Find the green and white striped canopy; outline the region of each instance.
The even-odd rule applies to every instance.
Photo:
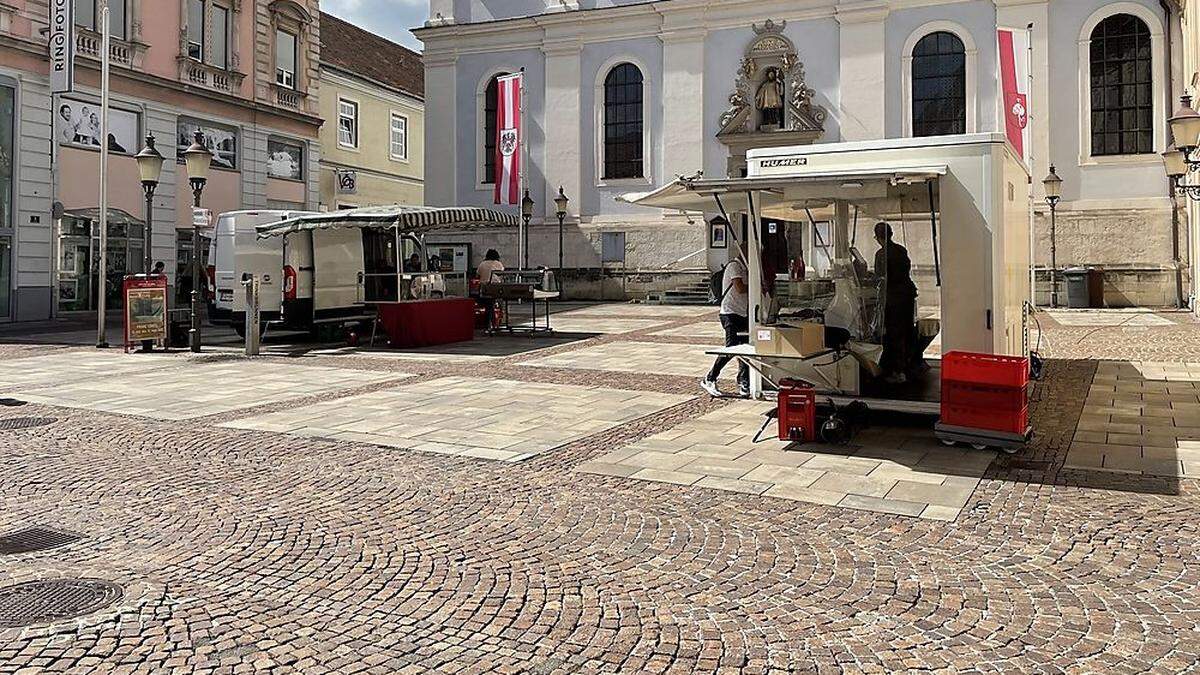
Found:
[[[396,228],[405,233],[419,233],[444,229],[470,229],[511,226],[518,226],[518,215],[481,207],[439,207],[392,205],[368,207],[304,215],[291,219],[260,225],[256,228],[258,238],[287,235],[295,232],[334,228],[368,228],[389,229]]]

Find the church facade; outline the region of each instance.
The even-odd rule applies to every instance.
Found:
[[[1112,304],[1171,305],[1186,287],[1187,223],[1181,223],[1160,156],[1170,141],[1167,120],[1183,92],[1179,6],[1172,0],[576,0],[431,0],[431,20],[415,32],[425,45],[428,165],[425,200],[432,205],[491,205],[496,76],[525,72],[526,184],[535,203],[529,264],[556,267],[559,235],[554,200],[560,187],[569,198],[564,264],[569,269],[601,266],[607,233],[622,233],[625,267],[645,270],[708,267],[721,263],[707,247],[710,230],[695,216],[644,210],[616,201],[621,193],[649,190],[682,175],[739,176],[747,149],[782,145],[1003,131],[996,28],[1032,26],[1030,117],[1038,264],[1049,265],[1050,227],[1040,182],[1053,164],[1064,185],[1054,236],[1058,265],[1104,265]],[[515,234],[475,236],[472,258],[494,245],[515,259]]]

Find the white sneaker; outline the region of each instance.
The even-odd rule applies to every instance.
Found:
[[[717,383],[704,377],[700,383],[701,388],[713,397],[718,398],[723,396],[722,392],[719,389]]]
[[[738,395],[743,398],[750,398],[750,391],[748,387],[742,388],[740,387],[738,391]]]
[[[887,376],[884,378],[886,383],[893,384],[903,384],[907,382],[907,378],[905,374],[901,373],[896,373]]]

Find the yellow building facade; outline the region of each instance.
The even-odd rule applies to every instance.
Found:
[[[423,68],[418,54],[323,13],[322,18],[322,45],[330,44],[330,49],[322,54],[320,112],[324,122],[319,133],[322,149],[320,164],[320,206],[324,211],[395,203],[417,205],[424,204],[424,131]]]

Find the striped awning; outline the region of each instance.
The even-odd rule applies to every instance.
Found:
[[[263,238],[286,235],[295,232],[334,228],[373,228],[388,229],[397,228],[406,233],[422,233],[430,231],[448,229],[473,229],[510,226],[518,226],[518,215],[480,207],[437,207],[392,205],[360,208],[305,215],[286,220],[260,225],[256,228],[258,237]]]

